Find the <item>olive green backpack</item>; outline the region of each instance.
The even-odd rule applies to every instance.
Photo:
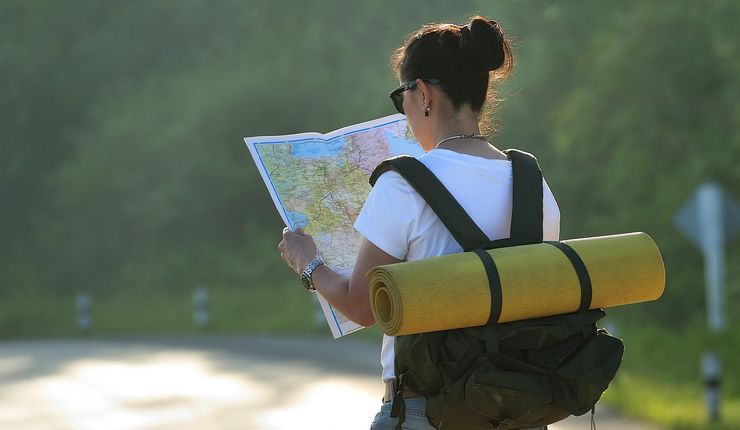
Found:
[[[570,314],[497,324],[501,309],[501,291],[494,262],[481,250],[543,242],[542,174],[535,156],[512,149],[505,151],[512,162],[513,176],[512,222],[510,238],[490,241],[433,173],[414,157],[400,156],[385,160],[374,171],[370,181],[371,186],[384,171],[393,170],[402,175],[427,203],[466,252],[474,252],[480,257],[488,275],[493,300],[490,320],[485,326],[399,336],[395,337],[395,372],[398,380],[391,415],[399,418],[398,430],[406,417],[401,391],[410,390],[427,397],[427,418],[439,430],[493,429],[504,430],[546,426],[570,416],[592,412],[592,425],[595,405],[614,377],[621,363],[624,347],[621,340],[596,327],[596,322],[606,315],[602,309],[589,310],[591,301],[591,284],[585,265],[571,248],[560,242],[547,242],[564,252],[573,265],[581,285],[581,300],[579,311]]]

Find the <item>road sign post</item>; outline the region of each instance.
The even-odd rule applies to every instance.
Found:
[[[702,226],[702,245],[705,261],[706,300],[708,325],[713,331],[718,332],[724,329],[726,325],[724,311],[724,282],[725,226],[723,196],[722,189],[713,182],[700,187],[697,193],[697,199],[699,214],[699,221]]]
[[[713,182],[707,182],[699,187],[693,198],[688,201],[675,217],[675,222],[680,229],[699,246],[704,255],[705,273],[707,318],[709,329],[714,332],[721,332],[727,325],[724,308],[725,245],[740,229],[740,205],[717,184]],[[709,420],[715,421],[720,419],[720,399],[721,365],[719,357],[711,351],[704,354],[702,361],[702,372],[706,387],[706,396]]]
[[[708,182],[701,185],[695,194],[676,215],[675,220],[676,225],[701,249],[704,256],[707,306],[707,316],[708,324],[711,330],[717,332],[725,328],[727,323],[724,311],[724,298],[725,248],[726,244],[740,229],[740,205],[717,184],[713,182]]]

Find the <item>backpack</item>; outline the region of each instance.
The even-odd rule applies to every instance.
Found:
[[[614,377],[621,363],[624,347],[621,340],[596,327],[596,322],[606,315],[602,309],[589,310],[591,301],[591,285],[586,267],[574,251],[562,242],[549,242],[563,251],[574,266],[581,286],[580,309],[574,313],[499,324],[501,290],[494,288],[495,265],[484,260],[489,254],[481,250],[543,242],[542,174],[535,156],[522,151],[511,149],[504,151],[512,162],[513,176],[513,191],[511,233],[509,238],[490,241],[438,179],[418,160],[409,156],[399,156],[381,162],[370,177],[373,186],[380,175],[389,170],[396,171],[419,193],[466,252],[475,252],[486,267],[493,297],[497,295],[488,323],[484,326],[398,336],[395,340],[395,373],[398,378],[390,416],[399,417],[398,430],[405,418],[402,390],[409,389],[427,398],[427,420],[439,430],[485,429],[506,430],[545,426],[571,416],[594,412],[595,405]]]

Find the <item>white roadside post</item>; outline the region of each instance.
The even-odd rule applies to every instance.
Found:
[[[208,329],[209,319],[209,298],[207,290],[203,288],[197,288],[192,295],[193,307],[193,316],[194,322],[197,328],[203,330]]]
[[[77,325],[78,331],[83,334],[89,334],[92,328],[92,323],[93,323],[91,311],[92,305],[92,299],[85,293],[78,293],[76,297]]]
[[[704,255],[706,292],[707,319],[710,330],[716,333],[723,331],[727,324],[724,308],[725,245],[740,228],[740,205],[717,184],[713,182],[708,182],[701,185],[692,199],[688,201],[675,217],[675,222],[680,229],[699,246]],[[707,351],[702,358],[702,374],[706,387],[709,420],[720,420],[720,405],[721,363],[719,357],[713,351]]]
[[[706,386],[706,398],[708,409],[709,418],[714,421],[719,420],[720,416],[720,391],[719,393],[721,378],[721,366],[719,358],[714,352],[706,352],[702,358],[702,372]]]

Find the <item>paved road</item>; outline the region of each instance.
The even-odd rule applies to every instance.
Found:
[[[274,338],[247,336],[201,336],[195,337],[131,339],[127,340],[79,340],[0,342],[0,429],[29,430],[207,430],[367,429],[379,407],[382,388],[379,378],[378,346],[351,339],[332,340],[324,338]],[[603,408],[597,408],[596,420],[599,430],[653,430],[653,428],[623,420]],[[590,429],[588,416],[552,425],[553,430]]]

